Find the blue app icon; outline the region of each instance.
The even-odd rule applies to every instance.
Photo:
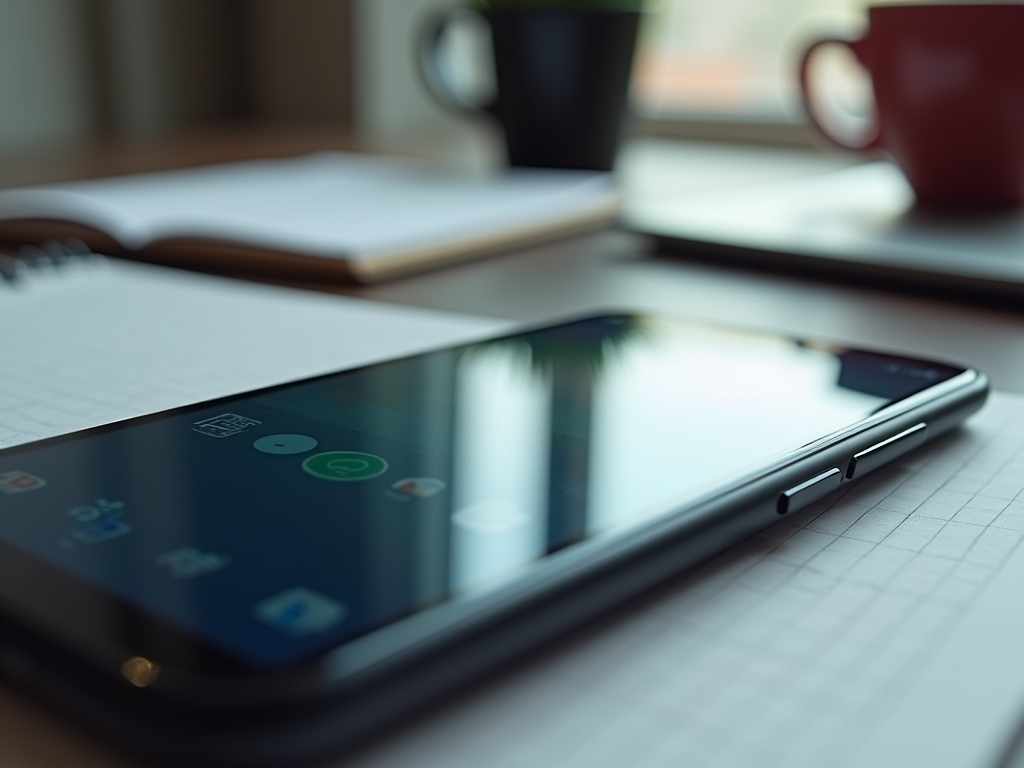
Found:
[[[114,518],[103,518],[83,526],[72,532],[72,537],[84,544],[92,545],[118,538],[125,535],[131,531],[130,526],[120,519]]]
[[[294,637],[304,637],[325,631],[342,622],[347,615],[348,609],[344,604],[313,590],[302,587],[295,587],[263,600],[254,606],[253,613],[258,620]]]

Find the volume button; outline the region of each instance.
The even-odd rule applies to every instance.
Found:
[[[838,488],[842,481],[842,471],[838,468],[832,468],[782,493],[777,502],[777,514],[784,515],[803,507],[810,503],[819,499]]]
[[[846,477],[851,478],[862,476],[919,446],[926,442],[928,435],[928,427],[926,423],[920,423],[857,454],[851,459]]]

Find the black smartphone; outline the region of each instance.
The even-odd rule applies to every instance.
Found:
[[[661,316],[620,314],[582,319],[220,399],[0,451],[0,670],[123,744],[183,765],[292,765],[334,750],[742,539],[961,423],[988,396],[985,376],[963,367],[703,325]]]

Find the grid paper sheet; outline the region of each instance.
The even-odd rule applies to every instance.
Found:
[[[566,768],[658,768],[756,766],[988,766],[997,760],[1024,709],[1024,624],[1019,617],[1024,599],[1024,398],[997,394],[970,426],[778,523],[580,638],[574,638],[348,763],[359,768],[461,768],[557,765]]]
[[[37,270],[12,287],[0,280],[0,448],[122,419],[480,337],[509,327],[507,322],[260,285],[132,263],[94,258],[77,261],[62,267]]]

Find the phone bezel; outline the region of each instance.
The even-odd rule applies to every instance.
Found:
[[[916,365],[944,365],[964,372],[888,405],[876,413],[818,439],[699,498],[676,506],[666,501],[664,515],[612,537],[589,540],[539,561],[514,581],[490,591],[446,602],[390,623],[309,660],[277,670],[251,667],[235,660],[196,637],[25,552],[0,541],[0,612],[55,639],[116,680],[123,660],[137,654],[163,662],[160,650],[180,646],[191,662],[190,668],[168,663],[153,690],[179,700],[210,707],[229,709],[268,706],[348,689],[412,661],[588,577],[694,526],[724,523],[729,514],[744,515],[742,504],[733,503],[747,490],[775,477],[783,485],[795,471],[804,472],[809,461],[848,443],[850,454],[870,444],[872,434],[947,400],[959,402],[973,394],[983,400],[988,385],[977,371],[923,360],[871,352],[878,355]],[[394,361],[351,368],[100,426],[1,451],[5,456],[190,413],[347,372],[365,371]],[[128,640],[91,631],[93,622],[73,611],[39,610],[38,595],[15,595],[6,585],[22,583],[25,577],[45,586],[44,594],[63,605],[117,614]],[[494,339],[507,339],[552,326],[544,324],[501,335]],[[615,313],[572,318],[561,324],[621,316]],[[20,561],[24,573],[7,575],[5,571]],[[455,351],[479,342],[472,342],[442,349]],[[428,352],[395,359],[406,360],[432,354]]]

